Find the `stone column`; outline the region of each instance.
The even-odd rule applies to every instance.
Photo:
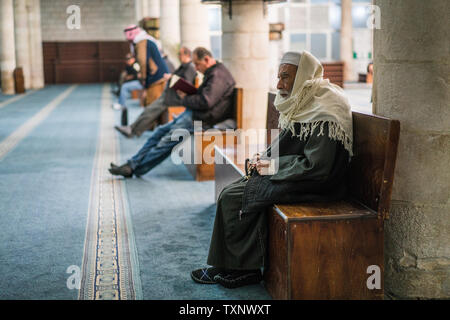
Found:
[[[385,225],[385,292],[396,298],[450,298],[450,62],[450,43],[448,35],[450,28],[450,2],[446,0],[423,1],[419,0],[376,0],[374,4],[381,9],[381,29],[374,30],[374,100],[373,109],[375,114],[401,120],[401,129],[390,216]]]
[[[228,12],[228,8],[225,3],[222,8],[222,58],[223,62],[229,69],[236,81],[236,86],[243,88],[243,129],[263,129],[266,127],[267,101],[269,86],[269,75],[270,71],[269,62],[269,26],[268,19],[263,8],[263,1],[239,1],[232,2],[232,19],[230,19]]]
[[[0,10],[1,43],[0,65],[1,73],[2,94],[14,94],[15,90],[13,73],[16,66],[15,53],[14,28],[14,19],[13,0],[2,0]]]
[[[180,0],[180,23],[181,45],[185,46],[192,50],[200,46],[210,49],[210,44],[208,19],[208,10],[206,5],[201,4],[201,0]]]
[[[144,0],[135,0],[135,17],[137,21],[139,21],[141,20],[143,15],[142,14],[142,1]]]
[[[148,8],[148,16],[152,18],[159,18],[160,16],[160,1],[158,0],[147,0],[149,1]]]
[[[179,5],[179,0],[160,0],[160,38],[164,51],[164,52],[168,54],[169,58],[176,68],[179,64],[177,55],[180,43],[180,28]]]
[[[23,71],[25,88],[29,89],[31,84],[30,73],[30,58],[29,35],[27,15],[26,0],[14,0],[14,11],[15,33],[16,64],[18,67],[22,67]]]
[[[149,5],[149,1],[147,0],[141,0],[142,2],[142,17],[148,17]]]
[[[340,45],[340,54],[341,60],[345,62],[344,73],[344,81],[352,81],[356,80],[356,74],[354,74],[353,65],[353,48],[352,37],[353,39],[352,30],[352,0],[341,0],[341,22]]]
[[[159,18],[160,16],[160,0],[135,0],[136,20],[139,21],[143,18],[146,17],[155,18]]]
[[[29,38],[30,54],[31,66],[30,71],[31,75],[30,80],[30,87],[34,89],[39,89],[44,87],[44,79],[43,54],[41,28],[40,0],[26,0],[27,4],[29,32]]]

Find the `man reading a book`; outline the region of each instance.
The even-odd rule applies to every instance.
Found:
[[[130,159],[124,165],[117,166],[111,162],[110,174],[123,176],[128,178],[134,175],[140,176],[145,174],[169,156],[172,150],[180,141],[173,140],[172,135],[175,130],[180,129],[184,129],[193,132],[194,127],[193,122],[195,120],[202,121],[203,128],[209,128],[231,117],[233,112],[233,94],[235,82],[232,76],[226,67],[221,63],[216,61],[207,49],[201,47],[194,49],[193,56],[193,61],[197,70],[205,75],[202,83],[195,94],[188,95],[184,93],[181,94],[181,105],[186,107],[186,111],[181,114],[172,121],[164,125],[158,126],[142,148]]]
[[[166,86],[160,97],[148,106],[145,109],[135,121],[130,126],[115,126],[116,129],[127,138],[131,138],[135,136],[141,136],[146,130],[150,130],[155,127],[157,120],[163,112],[167,110],[168,106],[174,106],[181,105],[182,101],[181,100],[174,90],[169,87],[169,82],[167,82]],[[184,79],[189,83],[194,84],[196,75],[196,71],[192,61],[192,51],[185,47],[181,47],[178,54],[181,65],[175,71],[172,77],[180,77]]]
[[[210,267],[198,269],[191,272],[192,279],[196,282],[204,284],[218,284],[230,288],[259,283],[262,279],[261,268],[267,267],[267,236],[268,232],[266,211],[268,206],[278,203],[295,203],[307,201],[332,201],[342,199],[346,192],[346,171],[352,151],[352,115],[348,101],[341,88],[323,79],[323,68],[319,61],[307,51],[302,53],[288,52],[282,58],[279,68],[277,89],[278,93],[273,104],[279,112],[280,134],[263,154],[254,156],[247,166],[247,175],[225,187],[219,196],[207,263]],[[278,169],[271,170],[269,163],[278,162]],[[267,161],[272,155],[274,161]]]

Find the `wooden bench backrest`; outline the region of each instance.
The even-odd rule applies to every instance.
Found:
[[[383,217],[387,218],[389,210],[397,151],[400,127],[399,121],[385,118],[379,116],[353,112],[353,151],[354,155],[351,161],[349,175],[349,189],[350,196],[376,212]]]
[[[267,115],[266,121],[267,137],[267,144],[270,144],[271,140],[271,133],[270,129],[274,129],[278,128],[278,125],[279,113],[276,109],[274,105],[274,102],[276,94],[274,93],[269,92],[268,96]]]
[[[353,149],[354,155],[351,161],[349,173],[349,189],[350,196],[369,208],[375,211],[383,217],[387,217],[389,211],[395,165],[400,127],[399,121],[393,120],[379,116],[353,112],[353,130],[354,138]],[[267,114],[268,141],[270,141],[270,129],[277,128],[279,113],[274,107],[273,102],[275,95],[269,92],[269,100]]]
[[[242,127],[243,104],[243,89],[241,88],[235,88],[234,91],[233,96],[234,94],[233,102],[234,100],[233,111],[234,119],[236,120],[236,124],[238,129],[241,129]]]
[[[339,61],[337,62],[322,62],[322,65],[324,69],[324,79],[329,79],[331,83],[333,83],[341,87],[343,87],[344,83],[344,62]]]

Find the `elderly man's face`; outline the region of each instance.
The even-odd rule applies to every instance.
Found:
[[[280,95],[284,98],[288,98],[290,96],[294,84],[297,71],[298,67],[294,65],[288,64],[282,64],[279,68],[278,76],[279,82],[278,80],[277,88],[279,91]]]

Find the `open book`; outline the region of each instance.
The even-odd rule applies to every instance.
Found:
[[[192,84],[188,82],[184,79],[174,74],[173,74],[170,80],[169,87],[175,90],[179,90],[189,95],[197,93],[197,88],[195,88]]]

